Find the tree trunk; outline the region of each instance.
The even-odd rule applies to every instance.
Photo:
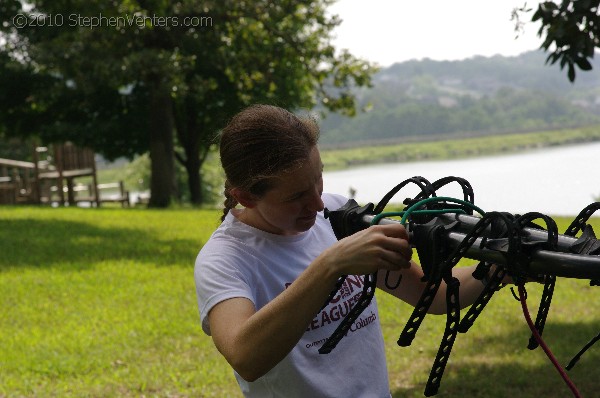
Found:
[[[190,192],[190,200],[193,205],[201,205],[203,200],[201,188],[200,163],[196,157],[193,162],[189,162],[190,167],[187,171],[188,175],[188,185]]]
[[[177,153],[175,154],[176,158],[186,169],[190,198],[190,202],[194,205],[198,205],[202,204],[203,199],[201,187],[202,181],[201,182],[200,168],[205,158],[200,156],[201,132],[207,130],[200,127],[201,124],[197,109],[199,105],[192,98],[187,98],[178,110],[176,107],[174,121],[178,139],[183,148],[184,156]]]
[[[173,132],[173,118],[171,97],[168,91],[159,85],[153,89],[150,107],[150,149],[151,169],[150,196],[149,207],[153,207],[164,208],[169,206],[174,192],[175,180]]]
[[[185,165],[188,176],[188,185],[190,193],[190,200],[193,205],[201,205],[203,198],[201,188],[201,184],[200,169],[201,165],[199,149],[199,138],[197,134],[191,134],[189,145],[185,149],[187,161]]]

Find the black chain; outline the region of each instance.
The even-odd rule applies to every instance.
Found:
[[[587,222],[592,215],[598,210],[600,210],[600,202],[596,202],[589,205],[581,211],[566,230],[565,235],[574,236],[580,231],[584,229]],[[593,338],[574,356],[566,367],[567,370],[571,370],[579,360],[584,353],[600,339],[600,334],[599,334]],[[590,285],[599,285],[599,281],[591,281]]]
[[[474,323],[485,307],[491,299],[494,293],[499,290],[505,275],[506,275],[506,270],[501,267],[496,267],[496,268],[492,275],[477,299],[469,308],[469,309],[461,321],[458,330],[461,333],[466,333]]]
[[[431,370],[424,393],[425,396],[431,396],[436,394],[439,388],[444,371],[449,359],[457,334],[457,330],[460,318],[459,287],[460,283],[458,279],[451,276],[451,269],[449,274],[445,275],[444,280],[447,286],[446,294],[447,310],[447,318],[443,337]]]
[[[535,327],[538,332],[540,336],[542,335],[546,320],[549,312],[554,290],[555,289],[556,277],[552,275],[546,275],[544,285],[543,291],[535,322]],[[536,338],[532,335],[529,340],[527,348],[531,350],[538,348],[539,344]]]
[[[453,268],[482,234],[485,230],[495,219],[500,218],[507,221],[509,239],[509,253],[512,255],[520,238],[516,229],[510,227],[510,222],[504,214],[497,212],[491,212],[485,214],[465,237],[443,264],[444,280],[447,285],[447,319],[445,331],[428,380],[425,392],[426,396],[436,395],[438,389],[458,331],[460,319],[459,292],[459,281],[453,277],[451,273]]]
[[[600,210],[600,202],[596,202],[589,205],[583,209],[573,221],[567,229],[564,235],[572,236],[574,237],[579,231],[583,230],[587,222],[592,215],[598,210]]]
[[[330,353],[347,333],[352,324],[370,303],[375,293],[377,278],[377,272],[373,273],[374,274],[365,275],[364,280],[363,290],[359,299],[355,305],[350,310],[347,315],[338,326],[336,329],[319,350],[319,354],[326,354]]]
[[[393,196],[397,193],[403,188],[410,183],[414,183],[421,189],[421,193],[418,195],[424,195],[425,199],[431,196],[436,196],[435,189],[431,183],[425,178],[420,176],[415,176],[405,180],[397,185],[384,196],[374,209],[374,213],[377,214],[381,213]]]
[[[544,286],[534,326],[540,336],[542,336],[544,328],[550,308],[556,281],[556,277],[551,275],[545,275]],[[548,239],[545,245],[547,250],[555,250],[557,245],[558,237],[558,229],[554,220],[546,215],[536,212],[531,212],[519,217],[516,221],[518,227],[523,228],[529,225],[533,220],[540,219],[544,220],[548,234]],[[539,344],[533,333],[529,339],[527,348],[531,350],[538,348]]]
[[[322,306],[319,311],[320,312],[326,307],[335,296],[338,292],[339,290],[342,286],[347,277],[347,275],[341,275],[336,282],[334,289],[331,291],[328,297]]]
[[[427,283],[422,294],[405,326],[400,335],[397,344],[404,347],[411,345],[422,322],[441,284],[441,280],[430,279]]]
[[[441,284],[444,272],[444,265],[443,258],[447,256],[445,249],[441,244],[441,239],[445,230],[443,226],[437,226],[431,230],[427,238],[434,243],[429,254],[433,260],[426,262],[430,265],[424,268],[424,279],[427,283],[422,293],[398,339],[397,344],[404,347],[409,346],[415,338],[416,334],[434,299]],[[424,257],[421,265],[425,264]]]
[[[421,258],[426,285],[398,340],[399,346],[410,346],[443,281],[446,283],[446,325],[441,343],[432,367],[425,390],[426,397],[437,393],[458,332],[466,333],[488,303],[493,295],[501,286],[506,276],[510,276],[517,286],[521,286],[531,277],[544,277],[544,288],[534,327],[541,336],[549,312],[556,281],[556,275],[531,274],[529,268],[535,248],[540,246],[549,251],[556,251],[559,237],[556,224],[551,217],[535,212],[515,217],[507,213],[489,212],[481,218],[449,255],[445,235],[446,230],[452,229],[454,224],[427,226],[423,235],[413,231],[416,239],[412,242],[417,248],[426,247]],[[496,250],[504,257],[503,265],[497,266],[478,297],[462,320],[460,319],[459,280],[452,276],[452,269],[479,238],[481,249]],[[380,213],[394,195],[410,182],[418,185],[422,191],[413,199],[406,199],[404,203],[411,206],[421,200],[435,195],[438,189],[452,182],[458,182],[462,188],[465,201],[472,203],[474,197],[471,185],[464,179],[457,177],[446,177],[431,183],[423,177],[418,176],[406,180],[390,191],[374,209],[371,203],[360,215]],[[363,292],[357,302],[319,351],[322,355],[333,350],[359,316],[372,301],[377,283],[377,273],[364,276]],[[573,237],[584,228],[589,217],[600,208],[600,201],[583,209],[564,234]],[[529,239],[524,227],[543,229],[531,222],[540,218],[546,223],[547,239],[544,243]],[[479,280],[490,273],[491,264],[483,262],[477,266],[473,276]],[[600,333],[582,349],[568,365],[569,370],[590,346],[600,339]],[[342,276],[337,282],[325,305],[334,297],[346,278]],[[415,217],[411,222],[412,226],[426,223],[433,218]],[[401,276],[393,287],[389,282],[389,272],[384,280],[388,289],[396,289],[402,280]],[[534,349],[538,344],[532,335],[527,348]],[[500,220],[506,229],[497,229],[502,226],[492,222]],[[431,205],[436,209],[446,202]],[[468,214],[472,214],[472,208],[466,208]],[[422,205],[423,210],[430,205]],[[600,281],[591,280],[592,284]],[[345,235],[352,234],[346,231]]]
[[[431,184],[436,193],[440,188],[441,188],[447,185],[452,182],[457,182],[461,186],[463,193],[463,200],[470,203],[474,203],[474,192],[470,183],[465,179],[461,177],[452,176],[448,176],[437,180]],[[415,203],[428,197],[425,194],[425,192],[421,192],[411,201]],[[465,209],[467,214],[472,214],[472,209],[469,208]]]

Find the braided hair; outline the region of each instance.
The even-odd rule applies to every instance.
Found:
[[[223,213],[221,220],[223,221],[230,210],[234,208],[238,203],[231,193],[231,189],[236,188],[244,190],[260,197],[273,187],[274,177],[301,165],[309,158],[310,151],[317,145],[319,134],[318,126],[313,118],[301,118],[286,110],[279,107],[268,105],[254,105],[243,110],[232,118],[220,135],[220,159],[226,178],[224,189],[225,199]]]

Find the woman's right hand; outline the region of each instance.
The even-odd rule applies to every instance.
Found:
[[[320,257],[337,270],[338,275],[356,275],[372,273],[380,269],[393,270],[398,270],[411,267],[412,249],[409,244],[407,230],[400,224],[388,224],[384,225],[375,225],[354,234],[339,241],[326,250]]]

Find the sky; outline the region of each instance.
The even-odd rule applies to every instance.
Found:
[[[427,58],[435,60],[462,60],[476,55],[487,56],[499,55],[512,56],[528,51],[538,49],[542,41],[537,35],[539,24],[530,22],[533,11],[529,12],[523,19],[526,23],[522,32],[516,40],[515,24],[511,19],[512,10],[526,5],[535,10],[539,1],[511,0],[430,0],[426,1],[412,0],[339,0],[328,9],[332,14],[336,14],[343,20],[333,33],[333,44],[338,48],[347,48],[354,55],[385,67],[397,62]]]

